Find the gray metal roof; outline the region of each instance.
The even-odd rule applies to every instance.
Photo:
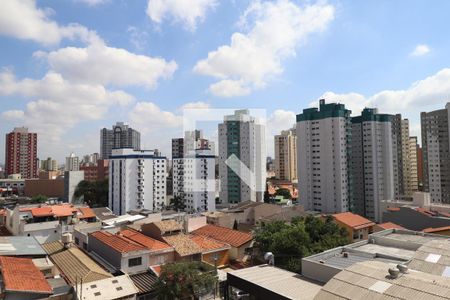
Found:
[[[32,236],[4,236],[0,238],[0,256],[45,256],[46,254],[45,250],[41,246],[37,240]]]
[[[388,270],[391,265],[382,262],[370,261],[358,263],[340,272],[331,279],[321,290],[314,299],[319,300],[348,299],[377,299],[382,300],[407,299],[418,300],[431,299],[435,300],[444,299],[450,299],[450,279],[417,271],[410,271],[406,274],[400,274],[398,278],[394,279],[389,276]]]
[[[441,276],[450,278],[450,241],[435,240],[425,244],[416,251],[416,253],[408,266],[412,269],[421,271],[427,273]]]
[[[321,287],[321,285],[310,281],[298,274],[281,269],[268,265],[257,266],[229,272],[228,274],[234,276],[280,295],[289,299],[312,299],[317,294]]]

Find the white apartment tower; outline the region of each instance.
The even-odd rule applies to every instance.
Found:
[[[173,158],[173,195],[181,198],[185,200],[186,211],[191,212],[215,211],[215,157],[210,149],[197,149],[193,155],[191,154],[181,158]]]
[[[166,158],[161,156],[153,150],[134,150],[126,147],[122,149],[113,149],[110,157],[109,170],[109,206],[115,215],[122,215],[133,209],[146,209],[156,211],[160,211],[166,204]]]
[[[274,160],[275,174],[276,178],[284,180],[293,181],[297,181],[297,138],[296,134],[295,129],[289,129],[291,130],[282,131],[280,135],[276,135],[274,139],[275,153],[275,162]]]
[[[446,108],[426,113],[427,112],[421,112],[421,126],[422,138],[423,160],[423,169],[424,191],[430,193],[431,201],[435,203],[450,203],[450,115],[450,103],[447,103]]]
[[[333,103],[327,104],[321,99],[319,108],[312,108],[304,109],[302,113],[298,115],[296,128],[297,136],[297,147],[299,199],[300,204],[304,206],[305,210],[312,210],[324,213],[335,213],[348,211],[351,203],[351,183],[348,164],[351,142],[351,111],[346,109],[345,105]]]
[[[394,116],[385,114],[378,114],[376,109],[366,108],[361,115],[352,118],[352,133],[350,163],[351,177],[353,181],[352,188],[352,211],[377,222],[381,222],[381,210],[380,206],[381,200],[392,199],[394,195],[393,147],[391,123]]]
[[[233,115],[225,116],[223,123],[219,124],[219,160],[220,198],[223,203],[237,203],[245,201],[262,201],[265,188],[266,174],[265,170],[266,158],[265,127],[249,114],[249,110],[237,110]]]
[[[75,156],[75,155],[73,152],[69,155],[71,156],[66,157],[65,164],[65,171],[79,171],[79,157]]]

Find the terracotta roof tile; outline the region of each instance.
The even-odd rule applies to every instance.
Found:
[[[183,229],[182,225],[174,220],[163,220],[165,221],[154,222],[153,224],[163,232],[177,231],[181,231]]]
[[[360,229],[372,226],[376,225],[375,224],[375,223],[359,215],[351,213],[352,212],[343,212],[345,213],[341,213],[332,215],[335,220],[348,226],[354,229]]]
[[[155,251],[172,249],[172,247],[171,246],[167,244],[147,236],[134,230],[126,229],[119,232],[119,236],[122,236],[151,250]]]
[[[192,232],[192,233],[209,237],[214,239],[218,241],[224,242],[234,247],[239,247],[244,244],[252,240],[253,238],[251,234],[242,232],[235,230],[223,227],[208,224]]]
[[[191,235],[190,238],[199,246],[205,251],[209,251],[223,249],[228,249],[231,247],[227,244],[208,237],[207,236],[197,235]]]
[[[35,207],[30,209],[31,213],[32,213],[33,217],[43,217],[50,216],[61,217],[65,217],[73,215],[78,210],[71,205],[65,204],[61,204],[63,205],[55,205],[49,206]]]
[[[147,250],[147,248],[133,241],[118,235],[115,235],[105,231],[99,231],[89,234],[94,237],[100,241],[107,246],[117,251],[122,253],[126,253],[136,251]]]
[[[6,291],[13,291],[35,293],[52,294],[52,288],[38,268],[33,264],[32,259],[1,256],[0,259],[1,271]]]
[[[31,209],[31,214],[32,212],[33,217],[38,217],[53,216],[53,213],[51,207],[47,206],[43,206],[45,207],[38,207]]]
[[[78,215],[79,220],[80,219],[93,218],[97,217],[96,216],[93,210],[89,207],[81,207],[77,210],[82,214]]]
[[[186,256],[195,254],[202,253],[202,248],[190,239],[187,235],[183,234],[179,234],[175,235],[163,237],[164,241],[175,248],[175,251],[181,256]]]
[[[391,207],[386,209],[389,211],[400,211],[400,208],[398,207]]]
[[[386,223],[377,224],[377,226],[381,227],[381,228],[386,230],[387,229],[405,229],[405,228],[401,226],[391,222],[384,222]]]
[[[432,228],[432,227],[424,229],[423,232],[428,233],[433,233],[437,232],[450,230],[450,226],[443,226],[445,227],[440,227]]]

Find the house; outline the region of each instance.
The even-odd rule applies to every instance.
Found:
[[[100,222],[93,222],[89,223],[81,222],[74,226],[73,236],[74,238],[74,243],[80,248],[86,251],[88,250],[89,234],[90,233],[101,230],[102,228],[102,223]]]
[[[93,281],[88,284],[77,284],[75,291],[76,299],[79,300],[83,300],[87,299],[92,300],[98,299],[99,300],[121,300],[125,299],[130,300],[136,299],[136,295],[140,292],[135,286],[133,282],[128,275],[122,275],[120,276]]]
[[[368,237],[368,235],[374,232],[375,223],[359,215],[348,212],[333,214],[332,216],[335,222],[341,227],[345,228],[349,235],[349,240],[355,242],[361,240],[366,240]]]
[[[76,285],[78,281],[86,283],[111,277],[113,276],[107,272],[81,250],[75,247],[71,247],[66,249],[62,243],[58,241],[54,242],[48,243],[42,245],[45,250],[48,254],[55,265],[57,266],[65,280],[72,286]]]
[[[189,236],[182,233],[173,235],[169,235],[162,238],[166,243],[174,247],[175,251],[175,261],[201,261],[202,248],[196,243],[189,238]]]
[[[0,263],[2,288],[1,299],[40,299],[49,297],[53,292],[52,288],[44,276],[29,258],[21,258],[4,256],[0,256]]]
[[[376,232],[389,229],[406,229],[401,226],[391,222],[386,222],[384,223],[376,224],[374,227],[374,232]]]
[[[88,250],[93,258],[104,266],[108,270],[113,273],[121,272],[130,274],[142,272],[146,270],[150,264],[149,258],[150,250],[146,247],[120,235],[116,235],[106,231],[98,231],[89,234],[89,239]]]
[[[78,210],[77,216],[76,216],[80,221],[91,222],[96,222],[97,219],[95,214],[92,208],[88,207],[79,207]]]
[[[34,258],[43,258],[47,256],[46,252],[39,243],[35,237],[29,236],[4,236],[0,238],[0,255],[5,256],[23,257]]]
[[[173,247],[167,244],[147,236],[134,230],[129,229],[125,229],[117,233],[118,235],[130,240],[145,247],[150,250],[149,257],[149,265],[160,265],[174,261],[175,251]]]
[[[104,221],[109,219],[116,218],[117,216],[113,214],[113,212],[107,207],[99,207],[97,208],[92,208],[93,211],[99,221]]]
[[[249,233],[246,233],[231,229],[214,225],[209,224],[191,232],[195,235],[199,235],[209,237],[216,240],[230,245],[230,250],[229,254],[231,259],[242,259],[245,255],[245,250],[250,247],[253,240],[253,236]]]
[[[227,244],[202,235],[191,235],[190,237],[192,241],[194,241],[197,245],[201,247],[202,251],[202,261],[215,266],[220,267],[227,266],[229,263],[229,251],[231,246]]]
[[[141,227],[141,229],[142,233],[153,238],[160,240],[165,236],[170,235],[175,235],[183,232],[183,225],[174,220],[170,219],[168,220],[163,220],[163,221],[144,224]]]

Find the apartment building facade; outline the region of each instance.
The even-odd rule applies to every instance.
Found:
[[[137,130],[133,129],[126,124],[122,122],[117,122],[112,129],[103,128],[100,132],[100,154],[102,159],[109,159],[113,149],[130,148],[136,150],[140,150],[140,134]]]
[[[28,131],[28,128],[22,127],[18,127],[6,135],[5,148],[5,171],[6,175],[21,174],[23,179],[37,178],[38,176],[37,140],[37,133],[32,133]]]
[[[291,130],[282,131],[281,134],[274,137],[275,155],[274,167],[275,169],[275,175],[277,179],[292,181],[297,181],[297,138],[295,129],[289,129]]]

